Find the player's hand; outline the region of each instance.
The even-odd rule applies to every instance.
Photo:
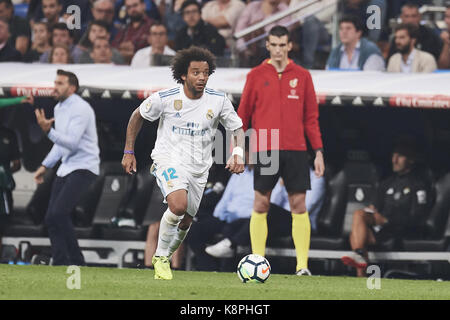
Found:
[[[40,166],[37,171],[36,171],[34,175],[34,179],[36,183],[36,184],[40,184],[44,182],[44,175],[46,171],[46,167],[44,166]]]
[[[240,173],[244,172],[244,160],[238,155],[232,155],[228,160],[225,169],[227,169],[232,173],[240,174]]]
[[[442,31],[440,35],[441,39],[445,44],[449,44],[450,42],[450,33],[447,31]]]
[[[315,162],[314,160],[315,175],[318,177],[322,177],[324,174],[325,168],[323,155],[321,151],[316,152]]]
[[[126,173],[131,174],[131,175],[135,173],[136,173],[136,159],[134,154],[124,154],[123,157],[121,164]]]
[[[54,118],[48,119],[45,117],[45,113],[43,109],[35,109],[35,113],[38,124],[45,133],[48,133],[50,130],[54,121]]]
[[[27,103],[31,105],[34,105],[34,97],[31,95],[28,96],[21,101],[21,103],[25,103],[23,104]]]

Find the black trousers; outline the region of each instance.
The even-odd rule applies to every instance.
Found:
[[[84,265],[85,262],[77,241],[71,215],[81,196],[88,188],[97,176],[93,173],[87,170],[76,170],[64,177],[56,177],[53,183],[49,204],[46,214],[45,220],[51,244],[51,248],[53,261],[53,265]]]

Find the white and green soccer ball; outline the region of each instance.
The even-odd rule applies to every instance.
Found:
[[[240,280],[244,283],[264,283],[269,277],[271,273],[271,268],[269,263],[267,259],[262,256],[255,254],[249,254],[241,259],[238,265],[237,270],[237,274]]]

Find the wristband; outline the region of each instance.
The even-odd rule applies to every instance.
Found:
[[[134,151],[130,150],[124,150],[124,154],[133,154],[134,156]]]
[[[233,148],[232,156],[237,155],[238,155],[242,158],[244,158],[244,151],[242,147],[237,146]]]

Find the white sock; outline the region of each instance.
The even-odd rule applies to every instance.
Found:
[[[190,227],[188,229],[184,230],[177,228],[175,236],[173,237],[171,242],[169,246],[169,257],[171,257],[173,253],[177,250],[180,245],[184,240],[186,236],[189,231]]]
[[[184,215],[182,216],[178,216],[171,212],[168,207],[161,220],[160,225],[159,232],[157,250],[156,248],[155,256],[163,256],[168,257],[170,256],[169,251],[169,246],[177,233],[178,225]]]

